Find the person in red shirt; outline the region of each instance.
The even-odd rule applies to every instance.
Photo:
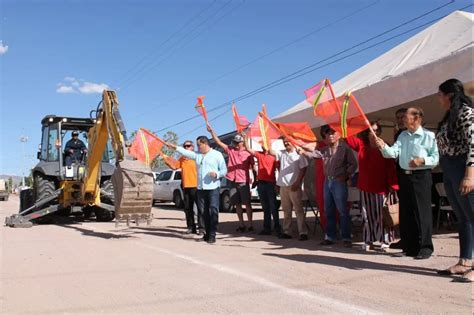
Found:
[[[383,250],[388,248],[388,243],[393,242],[394,234],[393,228],[384,230],[382,216],[382,210],[385,197],[389,191],[398,190],[398,184],[394,159],[385,159],[376,145],[373,133],[368,129],[361,133],[358,137],[351,136],[346,139],[347,144],[358,153],[359,171],[357,183],[357,187],[360,191],[360,198],[363,221],[364,221],[363,232],[363,250],[374,249],[373,242],[380,242]],[[381,126],[376,122],[372,122],[371,125],[378,138],[382,131]]]
[[[275,156],[269,154],[269,152],[262,147],[262,152],[256,151],[250,148],[249,142],[249,138],[245,137],[244,141],[245,149],[257,159],[257,181],[253,184],[257,183],[257,190],[264,214],[263,229],[259,234],[262,235],[272,235],[271,220],[273,216],[274,226],[274,230],[278,237],[281,235],[281,227],[279,219],[279,213],[277,208],[276,191],[276,180],[275,173],[277,166],[277,162]]]
[[[227,164],[227,173],[226,177],[230,185],[230,201],[231,205],[235,205],[239,221],[239,227],[237,228],[237,232],[254,231],[252,217],[252,213],[250,187],[250,170],[252,170],[254,179],[256,178],[256,174],[253,168],[254,164],[254,159],[252,155],[245,150],[243,137],[239,134],[235,135],[230,146],[222,142],[218,137],[210,125],[208,123],[207,129],[211,134],[216,144],[223,148],[228,157]],[[246,227],[243,218],[243,212],[242,205],[245,205],[249,228]]]

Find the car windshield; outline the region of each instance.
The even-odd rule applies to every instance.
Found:
[[[172,174],[172,171],[165,171],[161,173],[158,176],[157,181],[166,181],[170,179]]]

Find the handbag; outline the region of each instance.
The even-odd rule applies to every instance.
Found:
[[[382,210],[382,218],[383,226],[386,228],[391,228],[395,226],[399,225],[399,200],[396,192],[389,192],[386,196],[384,202],[384,204]]]

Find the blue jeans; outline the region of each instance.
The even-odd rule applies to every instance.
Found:
[[[263,230],[267,232],[271,232],[271,218],[273,215],[274,225],[274,229],[277,233],[281,233],[281,228],[279,220],[279,213],[276,207],[276,199],[275,184],[270,182],[264,181],[258,181],[257,189],[261,204],[263,209],[264,215]]]
[[[198,208],[202,210],[204,220],[205,230],[206,230],[205,234],[210,237],[214,237],[215,239],[217,229],[218,221],[219,210],[220,188],[218,188],[211,190],[197,190],[197,196]]]
[[[466,155],[456,157],[441,156],[440,160],[440,164],[443,170],[443,176],[444,184],[449,203],[453,209],[458,220],[458,224],[460,251],[460,258],[467,259],[472,259],[472,255],[474,243],[474,192],[471,192],[467,195],[460,195],[459,186],[465,174]]]
[[[342,239],[346,241],[351,241],[351,225],[349,211],[347,206],[348,194],[348,189],[346,183],[336,180],[331,180],[326,177],[324,185],[324,208],[327,220],[326,239],[334,242],[336,238],[336,208],[338,209],[340,216],[340,227],[342,231]]]

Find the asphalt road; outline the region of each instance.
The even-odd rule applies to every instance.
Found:
[[[217,244],[211,245],[198,241],[198,237],[185,235],[184,213],[171,206],[154,207],[155,218],[151,226],[142,225],[128,228],[123,224],[117,229],[114,223],[100,223],[68,220],[59,225],[40,225],[27,229],[1,228],[0,314],[32,313],[127,314],[145,313],[288,314],[421,313],[472,314],[473,285],[453,282],[451,277],[437,277],[435,270],[456,262],[458,249],[456,233],[435,235],[436,250],[433,258],[419,262],[408,257],[394,257],[389,253],[361,251],[357,248],[347,249],[340,245],[324,248],[318,245],[322,237],[320,229],[305,242],[295,240],[280,240],[273,236],[260,236],[255,233],[238,234],[234,231],[237,226],[235,214],[221,214]],[[14,196],[7,202],[0,202],[0,219],[18,211],[18,199]],[[256,212],[256,228],[262,225],[262,212]],[[314,217],[308,216],[312,228]]]

